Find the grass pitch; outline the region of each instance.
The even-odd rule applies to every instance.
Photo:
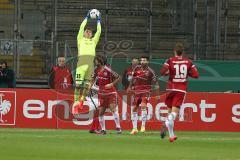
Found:
[[[108,131],[108,135],[99,135],[89,134],[88,131],[72,130],[59,130],[37,129],[6,129],[0,128],[0,159],[3,160],[240,160],[240,133],[222,133],[216,132],[212,133],[208,132],[176,132],[179,139],[173,143],[170,143],[167,138],[163,140],[160,137],[158,132],[146,132],[145,134],[131,135],[126,131],[121,135],[116,135],[114,131]]]

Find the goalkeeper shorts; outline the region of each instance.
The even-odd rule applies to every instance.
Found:
[[[90,81],[92,77],[92,75],[94,71],[94,56],[86,55],[88,56],[82,56],[78,57],[78,60],[76,72],[76,78],[75,78],[77,86],[78,85],[82,85],[84,81]]]

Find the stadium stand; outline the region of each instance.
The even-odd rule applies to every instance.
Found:
[[[30,53],[16,56],[14,54],[1,56],[1,58],[10,61],[10,65],[13,64],[13,68],[18,69],[18,79],[39,79],[46,80],[49,69],[55,62],[56,53],[63,53],[68,57],[72,57],[77,55],[76,37],[81,21],[89,8],[96,8],[101,11],[103,20],[102,22],[103,28],[101,40],[97,48],[97,53],[104,53],[109,56],[117,53],[116,57],[131,57],[143,55],[149,55],[153,58],[165,58],[169,56],[176,41],[181,41],[185,43],[186,51],[190,57],[199,60],[235,60],[240,59],[239,55],[236,51],[239,47],[239,22],[239,13],[240,3],[236,0],[221,1],[219,14],[216,12],[217,2],[209,0],[207,5],[204,0],[198,0],[196,5],[197,9],[195,13],[193,1],[188,0],[184,1],[162,0],[134,0],[130,1],[122,0],[85,0],[81,1],[75,0],[58,0],[56,9],[53,0],[22,0],[20,4],[12,0],[0,0],[0,20],[5,22],[6,25],[0,26],[0,40],[2,45],[6,39],[18,41],[12,41],[15,44],[20,41],[31,42]],[[113,42],[117,45],[124,40],[131,42],[130,48],[124,50],[124,54],[117,54],[123,52],[119,48],[113,51],[110,47],[110,52],[105,50],[107,42]],[[197,29],[195,45],[194,42],[194,16],[197,20],[196,27]],[[219,31],[217,32],[215,23],[218,18],[220,22],[218,25]],[[17,10],[19,8],[18,19],[14,19]],[[92,20],[89,25],[95,27]],[[19,23],[17,31],[15,25]],[[56,10],[56,22],[54,14]],[[57,33],[54,29],[56,25]],[[208,20],[206,24],[206,17]]]

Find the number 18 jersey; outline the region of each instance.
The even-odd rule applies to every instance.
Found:
[[[169,58],[164,64],[164,68],[167,68],[169,72],[169,78],[167,86],[167,90],[178,91],[182,92],[186,92],[187,88],[187,85],[188,81],[187,80],[188,76],[194,77],[198,77],[198,72],[195,66],[190,59],[184,57],[174,56],[176,57]]]

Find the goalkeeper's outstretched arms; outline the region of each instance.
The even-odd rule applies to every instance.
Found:
[[[83,38],[84,34],[84,29],[86,25],[88,20],[90,17],[90,10],[89,10],[86,16],[80,26],[79,31],[77,36],[77,40],[78,42]]]
[[[101,32],[101,13],[99,12],[100,13],[96,16],[98,16],[97,23],[97,31],[94,36],[93,39],[93,40],[97,46],[97,44],[100,38]]]

